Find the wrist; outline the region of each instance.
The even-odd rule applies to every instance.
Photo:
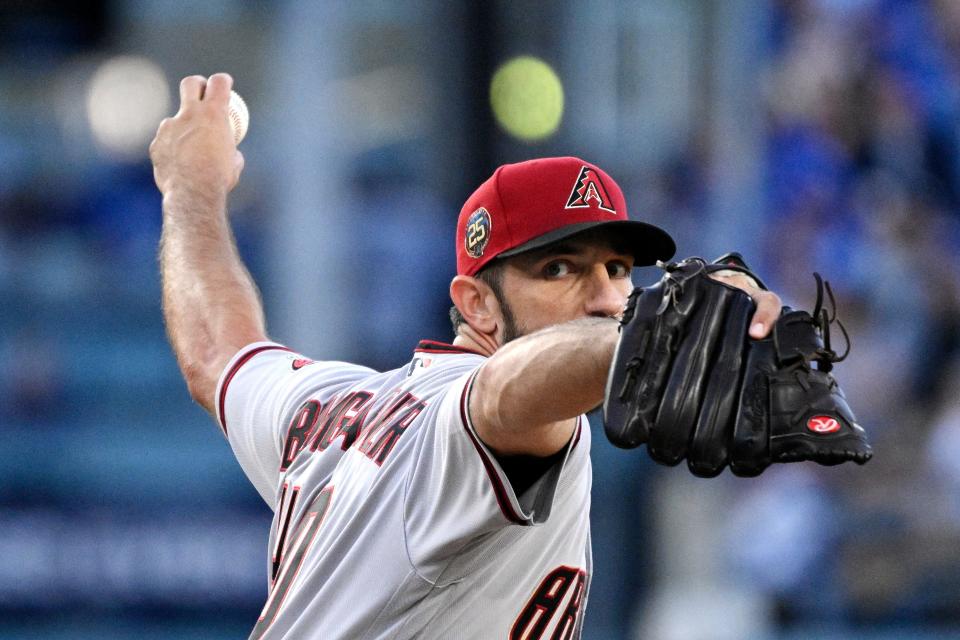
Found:
[[[591,367],[595,367],[598,372],[606,373],[612,361],[619,338],[619,319],[608,317],[590,317],[576,320],[560,325],[555,325],[556,329],[569,332],[569,340],[576,345],[579,358],[585,358],[584,362],[589,362]]]
[[[194,185],[187,182],[177,182],[164,187],[161,191],[162,195],[162,201],[164,213],[169,213],[184,209],[195,210],[199,208],[220,211],[225,211],[228,193],[228,189],[224,187],[220,188],[207,184]]]

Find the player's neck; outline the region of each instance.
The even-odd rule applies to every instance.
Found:
[[[453,341],[453,345],[464,348],[490,356],[497,350],[498,345],[494,337],[477,331],[465,323],[458,328],[458,332]]]

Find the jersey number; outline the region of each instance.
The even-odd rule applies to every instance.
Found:
[[[549,640],[567,640],[573,637],[584,593],[586,575],[584,571],[573,567],[560,566],[545,577],[516,620],[510,632],[510,640],[538,640],[542,638],[559,609],[572,586],[573,590]]]
[[[330,503],[333,487],[325,487],[316,497],[287,543],[292,515],[300,494],[300,486],[291,488],[285,483],[282,488],[280,500],[280,511],[277,525],[278,529],[272,556],[271,575],[271,588],[267,601],[249,638],[255,640],[261,638],[275,619],[291,586],[299,571],[304,559],[315,539]]]

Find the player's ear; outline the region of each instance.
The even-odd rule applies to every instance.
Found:
[[[450,285],[450,294],[452,301],[466,321],[473,329],[487,335],[493,335],[500,323],[501,313],[499,302],[491,288],[485,283],[471,276],[456,275]]]

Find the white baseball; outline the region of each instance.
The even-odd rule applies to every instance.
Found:
[[[249,120],[249,114],[248,109],[243,99],[235,91],[231,90],[230,94],[228,110],[228,115],[233,131],[235,144],[239,144],[245,136],[248,128]]]

